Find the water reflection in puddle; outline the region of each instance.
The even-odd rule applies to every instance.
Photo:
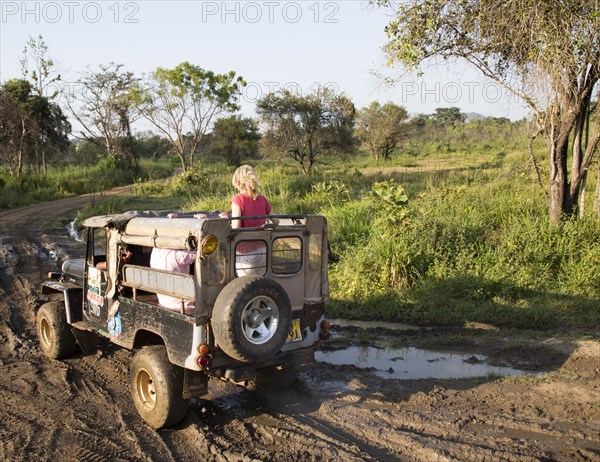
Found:
[[[380,328],[398,331],[420,330],[422,328],[418,326],[404,324],[400,323],[396,323],[384,321],[363,321],[357,320],[335,319],[328,319],[332,325],[338,325],[341,327],[357,327],[363,329],[378,329]]]
[[[386,349],[370,347],[350,347],[342,350],[327,352],[316,352],[315,359],[320,362],[336,365],[354,365],[361,368],[374,368],[373,373],[382,378],[397,379],[415,379],[434,378],[438,379],[455,378],[465,378],[483,376],[494,374],[502,376],[513,376],[530,375],[535,373],[504,367],[492,366],[485,363],[487,358],[481,355],[438,352],[409,347],[398,349]]]
[[[67,230],[69,237],[79,243],[85,243],[85,241],[79,237],[79,235],[76,226],[76,220],[70,221],[67,227]]]

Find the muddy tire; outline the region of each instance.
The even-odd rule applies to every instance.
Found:
[[[135,354],[130,363],[130,382],[132,397],[136,408],[139,414],[152,428],[157,429],[173,425],[183,420],[187,412],[188,401],[182,398],[183,386],[183,369],[170,363],[164,346],[148,346],[141,349]]]
[[[223,289],[217,298],[213,309],[212,322],[213,331],[218,345],[228,356],[243,362],[252,362],[269,359],[279,353],[286,340],[291,327],[291,304],[288,296],[284,289],[275,281],[258,276],[245,276],[233,280]]]
[[[58,301],[54,301],[42,305],[39,309],[36,318],[36,328],[40,346],[44,354],[50,358],[55,359],[63,359],[72,355],[75,351],[77,347],[76,340],[71,330],[71,326],[67,323],[65,307],[63,302]]]
[[[257,370],[255,378],[250,383],[248,388],[260,395],[267,395],[274,392],[282,391],[290,387],[297,379],[298,370],[294,364],[289,364],[290,365],[273,366],[262,368]]]

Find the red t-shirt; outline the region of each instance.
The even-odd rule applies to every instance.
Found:
[[[269,215],[271,212],[271,206],[268,200],[264,196],[260,195],[254,200],[245,194],[241,193],[232,197],[231,203],[234,203],[240,207],[242,216],[256,216]],[[244,228],[249,227],[259,227],[265,224],[265,218],[256,218],[252,219],[242,219],[240,227]]]

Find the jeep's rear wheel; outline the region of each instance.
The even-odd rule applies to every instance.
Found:
[[[217,344],[226,354],[235,359],[245,362],[250,362],[269,359],[277,354],[285,342],[291,327],[291,304],[285,290],[275,281],[258,276],[246,276],[232,280],[220,293],[213,308],[212,325]]]
[[[152,427],[156,429],[173,425],[183,420],[187,412],[187,400],[182,398],[183,386],[183,369],[170,363],[164,346],[148,346],[139,350],[131,360],[130,371],[130,382],[132,397],[137,410],[141,417]]]
[[[75,351],[77,346],[76,341],[70,326],[67,322],[65,308],[63,302],[54,301],[42,305],[39,309],[36,318],[36,325],[39,342],[42,350],[47,357],[54,359],[62,359],[71,356]]]

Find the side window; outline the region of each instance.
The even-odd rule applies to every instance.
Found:
[[[311,234],[309,241],[309,270],[313,272],[320,271],[321,269],[322,236],[322,234]]]
[[[302,240],[298,237],[286,237],[273,240],[271,269],[274,274],[293,274],[299,272],[302,266]]]
[[[91,266],[95,266],[99,263],[106,262],[107,256],[107,248],[106,231],[102,228],[90,228],[89,231],[87,255]]]
[[[262,275],[266,274],[267,266],[267,246],[266,242],[259,240],[240,241],[236,246],[235,253],[235,272],[237,277],[248,275]]]
[[[207,284],[210,286],[214,286],[221,285],[225,278],[226,257],[225,246],[223,243],[219,243],[215,251],[209,254],[205,259],[207,267]]]

